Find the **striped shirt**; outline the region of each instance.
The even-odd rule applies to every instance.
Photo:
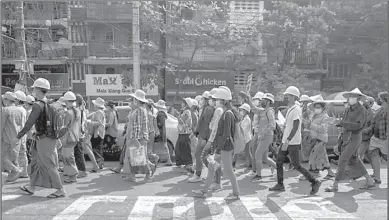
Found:
[[[129,130],[130,128],[129,137],[131,139],[135,139],[139,140],[140,139],[144,139],[148,140],[149,131],[148,124],[148,116],[146,108],[143,106],[141,106],[131,112],[129,123]]]
[[[178,128],[179,134],[191,134],[192,132],[192,119],[191,112],[188,108],[181,113],[181,114],[178,119],[179,125],[178,123]]]

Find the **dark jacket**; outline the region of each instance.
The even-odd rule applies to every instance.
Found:
[[[159,130],[160,136],[161,137],[163,142],[167,142],[166,131],[166,124],[167,114],[165,112],[161,111],[159,111],[157,115],[157,126]]]
[[[209,125],[211,121],[215,110],[212,106],[208,106],[203,110],[202,114],[199,119],[198,123],[197,128],[194,134],[197,135],[199,135],[202,139],[207,140],[208,140],[211,133],[209,126]]]

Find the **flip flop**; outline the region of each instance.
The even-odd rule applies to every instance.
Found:
[[[77,182],[77,180],[65,179],[64,182],[67,183],[73,183]]]
[[[110,168],[108,169],[114,173],[118,173],[116,174],[120,173],[120,172],[113,168]]]
[[[58,198],[65,197],[65,194],[58,195],[54,193],[51,194],[46,197],[49,198],[53,198],[51,199]]]
[[[24,186],[21,186],[20,189],[24,192],[25,192],[30,195],[33,195],[35,193],[29,190],[29,189]]]

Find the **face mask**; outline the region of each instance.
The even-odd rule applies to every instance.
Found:
[[[319,109],[315,108],[314,110],[315,114],[319,114],[322,113],[322,109]]]
[[[221,107],[222,105],[222,104],[221,100],[216,100],[216,105],[217,107]]]
[[[211,98],[210,100],[209,98],[208,103],[210,106],[214,106],[213,100]]]
[[[259,100],[254,100],[253,103],[253,105],[257,107],[258,105],[259,107]]]
[[[261,103],[261,107],[264,108],[267,106],[267,102],[266,101],[262,101]]]
[[[34,92],[33,91],[31,95],[36,99],[36,93]]]
[[[349,98],[348,103],[351,105],[355,105],[357,102],[357,98],[351,97],[353,98]]]
[[[239,115],[241,116],[242,119],[244,117],[244,113],[241,109],[241,111],[239,111]]]

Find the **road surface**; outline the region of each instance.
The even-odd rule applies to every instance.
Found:
[[[294,171],[285,173],[286,192],[276,193],[269,192],[268,188],[274,185],[275,178],[271,176],[269,168],[263,172],[265,177],[261,183],[250,183],[247,174],[243,169],[237,169],[237,173],[241,192],[241,201],[225,202],[223,198],[231,191],[231,186],[228,180],[222,179],[224,189],[214,193],[207,199],[196,199],[191,196],[191,190],[200,188],[201,183],[187,183],[188,176],[175,167],[163,167],[159,168],[152,182],[144,184],[124,182],[119,174],[113,174],[107,169],[99,173],[92,174],[75,184],[64,184],[68,196],[58,199],[49,199],[45,197],[54,191],[42,188],[32,196],[26,195],[19,190],[20,185],[27,184],[27,180],[19,180],[13,184],[3,186],[2,205],[2,216],[4,220],[94,220],[98,219],[109,220],[182,220],[188,219],[217,220],[244,219],[243,220],[259,219],[272,220],[278,219],[285,220],[348,219],[387,220],[387,170],[386,166],[381,170],[382,184],[372,190],[365,191],[358,189],[364,180],[349,181],[340,184],[340,193],[325,193],[324,188],[330,185],[331,181],[324,181],[317,196],[308,196],[311,187],[307,181],[301,181],[297,179],[298,173]],[[114,167],[117,163],[109,163],[106,167]],[[370,173],[370,165],[367,165]]]

